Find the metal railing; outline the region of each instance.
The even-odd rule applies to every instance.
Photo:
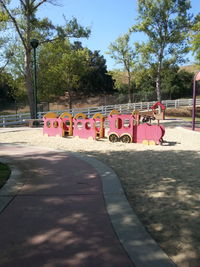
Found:
[[[88,117],[92,117],[95,113],[101,113],[105,116],[109,114],[113,109],[115,109],[124,114],[132,112],[134,110],[149,110],[151,106],[156,102],[154,101],[150,102],[145,102],[131,103],[123,104],[111,105],[87,108],[76,109],[58,110],[51,110],[51,112],[55,112],[58,116],[59,115],[64,112],[68,112],[72,114],[73,116],[78,113],[83,113],[87,115]],[[30,118],[30,113],[18,113],[20,114],[10,115],[6,115],[0,116],[0,127],[5,127],[13,125],[27,125],[27,123]],[[161,102],[168,108],[176,108],[182,106],[192,106],[193,100],[191,99],[179,99],[175,100],[165,100]],[[38,119],[42,119],[43,115],[47,113],[48,112],[38,112]],[[197,105],[200,105],[200,99],[197,99],[196,102]]]

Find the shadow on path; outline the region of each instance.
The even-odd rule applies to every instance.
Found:
[[[19,167],[24,178],[24,184],[16,196],[13,187],[9,194],[15,196],[10,203],[0,214],[0,266],[7,266],[18,267],[27,266],[119,266],[134,266],[123,249],[113,230],[105,208],[100,178],[95,169],[85,162],[79,159],[59,153],[47,152],[40,151],[36,148],[27,149],[19,146],[15,147],[8,151],[9,147],[1,145],[1,149],[0,156],[4,155]],[[0,201],[8,195],[0,194]]]

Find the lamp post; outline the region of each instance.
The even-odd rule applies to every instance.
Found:
[[[200,80],[200,71],[199,71],[195,74],[193,82],[193,101],[192,116],[192,129],[194,132],[195,128],[195,119],[196,103],[196,82]]]
[[[35,119],[37,119],[37,72],[36,57],[36,48],[38,47],[39,43],[40,42],[36,39],[32,39],[30,42],[31,47],[33,48],[34,54],[34,91],[35,107]]]

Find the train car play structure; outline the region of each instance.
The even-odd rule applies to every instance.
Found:
[[[158,102],[152,106],[150,111],[139,111],[135,110],[130,114],[121,114],[116,110],[112,110],[108,116],[104,116],[100,113],[96,113],[92,118],[88,118],[85,114],[81,113],[76,114],[74,117],[69,113],[67,112],[62,113],[59,117],[56,113],[50,112],[44,115],[43,119],[44,123],[43,132],[44,135],[65,137],[72,136],[82,138],[97,140],[101,138],[105,138],[105,129],[108,129],[107,136],[110,142],[137,143],[141,143],[145,144],[150,145],[162,144],[165,131],[164,127],[158,121],[165,118],[165,106]],[[153,120],[157,120],[157,124],[152,124],[151,121]]]

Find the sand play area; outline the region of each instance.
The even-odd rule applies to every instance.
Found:
[[[82,153],[92,156],[102,161],[112,168],[118,175],[131,205],[146,228],[152,236],[175,263],[180,267],[200,267],[200,132],[193,132],[182,127],[176,127],[182,125],[177,121],[164,121],[162,124],[166,126],[166,133],[164,137],[165,143],[161,146],[149,146],[141,144],[110,143],[107,139],[97,141],[80,139],[71,137],[65,138],[43,136],[42,129],[30,129],[26,131],[13,131],[4,133],[0,131],[0,143],[12,143],[24,145],[44,146],[46,147]]]

